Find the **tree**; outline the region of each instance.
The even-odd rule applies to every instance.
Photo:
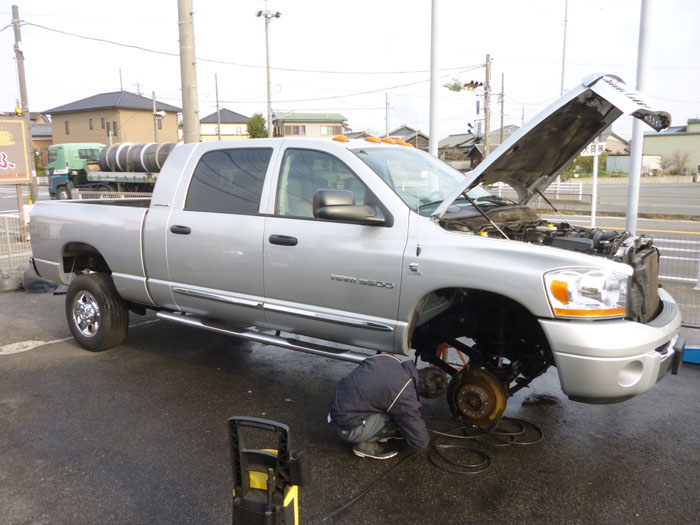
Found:
[[[575,159],[565,168],[564,172],[580,172],[589,175],[593,172],[593,162],[595,158],[594,156],[584,156],[580,155]],[[604,170],[607,157],[607,151],[598,156],[598,160],[599,172]]]
[[[267,129],[265,123],[265,119],[261,113],[256,113],[248,119],[247,124],[247,132],[250,138],[263,138],[267,137]]]
[[[660,165],[661,169],[664,174],[668,171],[670,172],[670,168],[671,168],[673,163],[673,159],[670,157],[666,156],[662,156],[660,161]]]
[[[682,175],[687,165],[691,155],[685,151],[676,150],[672,153],[671,160],[671,174]]]

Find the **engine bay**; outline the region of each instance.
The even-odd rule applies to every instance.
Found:
[[[573,225],[564,220],[557,222],[540,219],[536,212],[527,206],[516,205],[483,208],[483,210],[488,219],[479,213],[460,216],[446,215],[443,219],[443,225],[447,230],[464,232],[481,236],[503,238],[505,233],[507,239],[548,246],[600,256],[624,262],[627,243],[633,236],[627,232],[589,228]]]

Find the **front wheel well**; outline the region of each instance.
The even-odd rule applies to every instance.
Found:
[[[499,294],[483,290],[456,288],[438,290],[423,300],[414,317],[413,331],[411,337],[411,346],[422,359],[437,364],[437,355],[442,345],[453,347],[469,357],[469,369],[483,367],[489,370],[506,384],[525,378],[530,381],[545,371],[553,362],[552,353],[545,335],[537,319],[526,307],[514,300]],[[439,304],[443,305],[439,309],[434,306]]]

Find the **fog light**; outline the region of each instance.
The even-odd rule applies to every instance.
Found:
[[[640,381],[643,371],[643,365],[641,361],[634,361],[627,364],[618,374],[618,385],[625,387],[631,387]]]

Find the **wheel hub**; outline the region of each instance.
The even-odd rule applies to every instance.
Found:
[[[75,297],[72,310],[73,312],[73,321],[76,327],[83,336],[90,337],[94,336],[100,328],[100,310],[96,299],[89,291],[83,291]]]
[[[447,396],[452,413],[472,425],[483,426],[495,423],[502,415],[506,405],[507,391],[501,381],[485,369],[481,368],[476,370],[462,370],[452,378],[448,388]]]

